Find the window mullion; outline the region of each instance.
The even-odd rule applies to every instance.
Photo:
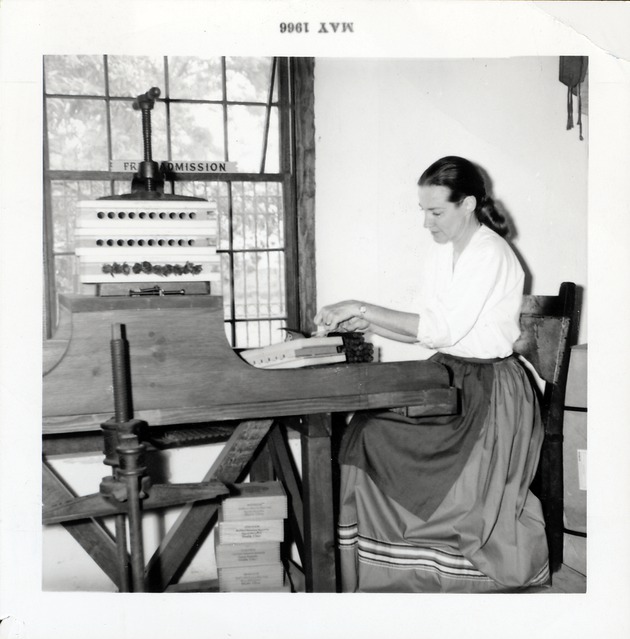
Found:
[[[224,161],[229,161],[228,124],[227,90],[227,80],[226,59],[223,55],[221,68],[222,74],[222,96],[223,118],[224,157]]]
[[[274,91],[276,70],[277,61],[277,57],[273,58],[271,73],[270,82],[266,107],[265,122],[263,134],[263,143],[260,173],[264,173],[266,160],[268,141],[270,122],[270,117]]]
[[[299,281],[297,218],[297,211],[292,164],[293,151],[292,146],[293,139],[292,132],[292,119],[290,96],[290,83],[288,59],[283,57],[279,60],[278,83],[280,118],[279,134],[280,168],[283,177],[283,200],[285,244],[284,264],[285,268],[286,308],[287,321],[290,326],[299,328],[301,324],[298,287]],[[291,238],[289,242],[285,240]]]
[[[105,98],[106,104],[106,121],[107,143],[108,162],[110,170],[111,169],[113,157],[113,145],[111,119],[111,106],[110,93],[109,76],[108,55],[103,55],[104,71]],[[110,193],[113,194],[115,181],[113,177],[110,180]]]
[[[52,193],[51,179],[48,175],[49,163],[49,152],[46,89],[45,79],[46,75],[45,69],[43,74],[44,80],[43,85],[44,101],[43,116],[43,157],[44,175],[43,186],[44,194],[43,245],[45,289],[46,289],[45,300],[44,334],[46,338],[51,338],[57,312],[56,295],[56,287],[54,261],[53,246]]]
[[[289,63],[291,76],[292,104],[291,112],[292,118],[291,127],[294,174],[300,176],[300,180],[295,182],[295,193],[293,202],[295,226],[292,230],[293,249],[297,254],[295,259],[299,266],[293,288],[298,292],[298,303],[301,330],[310,331],[315,328],[312,321],[316,311],[315,235],[315,135],[314,112],[314,68],[315,62],[313,58],[291,58]]]
[[[164,56],[164,66],[165,88],[164,96],[166,129],[166,134],[167,160],[172,161],[172,138],[171,115],[170,83],[170,71],[168,59],[168,56]],[[171,193],[175,193],[175,183],[173,179],[170,182]]]
[[[230,306],[230,313],[231,317],[230,324],[232,345],[236,346],[236,321],[235,277],[234,244],[234,222],[233,199],[233,186],[231,182],[227,184],[227,190],[228,200],[227,204],[228,212],[228,239]],[[227,82],[226,59],[224,55],[221,59],[222,89],[223,124],[224,156],[225,161],[229,161],[228,135],[227,96]]]

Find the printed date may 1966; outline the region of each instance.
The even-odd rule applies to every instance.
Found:
[[[313,25],[313,33],[354,33],[354,24],[351,22],[320,22],[316,25]],[[311,32],[311,26],[309,22],[280,22],[279,27],[280,33],[297,34]]]

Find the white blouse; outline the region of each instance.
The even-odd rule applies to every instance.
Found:
[[[510,356],[513,345],[520,333],[519,320],[523,292],[524,272],[515,255],[505,240],[483,224],[475,233],[453,267],[453,246],[451,242],[444,244],[433,243],[427,255],[426,272],[426,284],[419,310],[418,341],[423,346],[456,356],[478,358],[493,358]]]

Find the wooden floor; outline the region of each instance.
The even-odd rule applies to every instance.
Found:
[[[552,577],[552,585],[528,589],[522,594],[539,593],[537,594],[558,593],[586,593],[586,576],[567,566],[563,565],[558,572],[554,573]]]
[[[567,593],[580,594],[586,592],[586,576],[580,573],[568,566],[564,565],[552,576],[552,585],[528,589],[518,594],[540,594]],[[304,592],[304,586],[303,575],[298,567],[293,564],[289,564],[288,571],[291,580],[294,586],[293,592]]]
[[[526,589],[517,594],[542,594],[565,593],[580,594],[586,592],[586,576],[567,566],[563,565],[558,572],[553,573],[552,585]],[[305,589],[304,576],[300,568],[290,561],[287,566],[287,575],[289,579],[287,585],[282,591],[304,593]],[[167,589],[168,592],[219,592],[218,580],[199,582],[172,586]]]
[[[542,594],[565,593],[580,594],[586,592],[586,576],[566,565],[562,565],[560,569],[553,575],[551,585],[547,586],[532,588],[520,592],[519,594]],[[287,565],[287,572],[290,580],[293,586],[292,592],[304,592],[304,576],[299,567],[292,562]]]

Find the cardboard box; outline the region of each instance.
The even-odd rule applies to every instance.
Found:
[[[564,476],[564,500],[565,528],[580,532],[586,532],[587,484],[587,416],[586,412],[564,411],[564,431],[563,454]]]
[[[583,344],[572,347],[571,351],[568,374],[565,401],[565,406],[570,407],[587,408],[587,344]]]
[[[217,567],[222,568],[258,565],[264,565],[280,563],[281,559],[280,550],[280,542],[259,542],[257,543],[246,543],[224,544],[215,543],[215,552]]]
[[[276,590],[280,591],[285,587],[284,570],[282,564],[278,562],[274,564],[243,567],[218,568],[219,584],[219,588],[221,592],[248,592]]]
[[[285,519],[288,515],[288,500],[280,481],[268,481],[266,482],[252,482],[235,484],[233,488],[234,493],[222,502],[221,511],[222,521],[232,521],[243,520],[255,521],[277,519]]]

